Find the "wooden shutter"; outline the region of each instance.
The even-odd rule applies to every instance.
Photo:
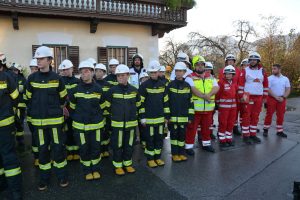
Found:
[[[37,48],[41,46],[42,45],[32,45],[32,57],[34,57],[35,52]]]
[[[105,47],[98,47],[97,50],[98,63],[101,63],[107,66],[108,66],[108,61],[107,48]]]
[[[78,74],[79,58],[79,46],[69,46],[68,49],[68,59],[73,63],[74,67],[74,74]]]
[[[138,53],[138,48],[136,47],[128,47],[127,52],[127,66],[131,67],[132,65],[132,56],[137,53]]]

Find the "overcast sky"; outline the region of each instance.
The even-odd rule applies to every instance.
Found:
[[[159,40],[160,46],[161,49],[164,43],[164,39],[170,36],[178,40],[186,40],[188,32],[197,31],[208,36],[212,36],[232,34],[234,31],[233,22],[240,19],[250,21],[255,27],[258,32],[262,35],[261,24],[261,15],[267,16],[271,15],[283,17],[283,23],[280,25],[284,34],[288,33],[291,28],[295,28],[297,32],[300,32],[300,0],[224,0],[196,0],[198,5],[194,8],[188,11],[188,25],[183,28],[177,29],[167,34],[163,38]]]

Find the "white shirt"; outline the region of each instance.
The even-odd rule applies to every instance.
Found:
[[[263,95],[263,89],[264,91],[263,84],[264,77],[263,73],[262,68],[258,69],[251,69],[250,67],[246,67],[245,70],[245,86],[244,90],[245,92],[249,92],[252,95]]]
[[[268,77],[269,85],[269,89],[277,96],[283,96],[286,88],[291,88],[289,79],[281,74],[282,75],[278,76],[272,75]]]

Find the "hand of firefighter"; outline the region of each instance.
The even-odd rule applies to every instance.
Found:
[[[169,124],[170,120],[166,119],[165,120],[165,124]]]
[[[209,102],[211,101],[211,99],[210,95],[204,94],[203,96],[203,100],[204,99]]]
[[[64,114],[65,118],[68,118],[70,115],[68,109],[65,107],[63,107],[63,116]]]
[[[140,120],[143,127],[146,127],[146,119],[142,119]]]
[[[191,124],[193,122],[190,120],[189,119],[188,124]]]

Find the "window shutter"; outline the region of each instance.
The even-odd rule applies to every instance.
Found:
[[[35,52],[37,48],[41,46],[42,45],[32,45],[32,59],[34,56]]]
[[[138,48],[136,47],[129,47],[127,51],[127,66],[130,67],[132,66],[132,58],[134,54],[138,53]]]
[[[108,66],[108,59],[107,59],[108,57],[107,52],[107,48],[105,47],[98,47],[97,50],[98,63],[101,63],[107,66]]]
[[[68,59],[73,63],[74,67],[74,74],[78,74],[79,58],[79,46],[69,46],[68,49]]]

